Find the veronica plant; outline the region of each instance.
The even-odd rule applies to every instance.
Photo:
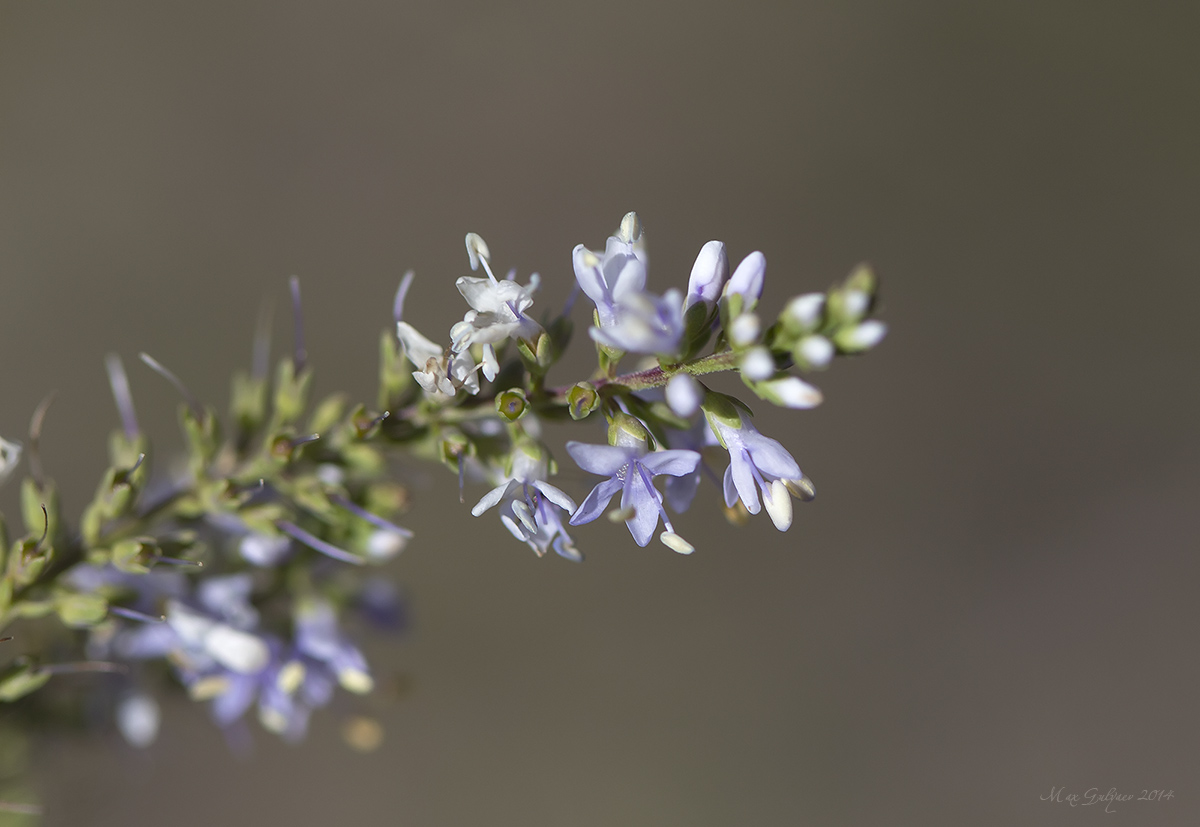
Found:
[[[635,542],[644,547],[657,535],[668,549],[689,555],[694,549],[667,511],[683,512],[696,496],[718,497],[735,523],[764,510],[780,531],[792,523],[792,498],[811,500],[814,486],[782,443],[757,431],[745,400],[707,387],[709,375],[726,372],[740,376],[748,396],[795,410],[817,406],[822,394],[801,376],[876,346],[886,330],[875,318],[877,280],[865,265],[830,290],[791,297],[778,312],[764,313],[765,256],[753,251],[732,270],[722,242],[704,244],[686,282],[650,292],[642,225],[630,212],[600,253],[579,245],[571,255],[577,287],[594,305],[586,340],[594,345],[598,365],[590,375],[559,385],[547,379],[573,339],[569,305],[561,314],[537,312],[538,276],[497,278],[488,245],[475,233],[465,237],[471,275],[455,283],[469,307],[448,332],[430,339],[404,318],[413,274],[403,277],[393,305],[393,324],[382,335],[379,392],[372,403],[351,404],[339,394],[310,405],[311,377],[302,333],[299,284],[291,281],[296,345],[269,376],[266,334],[258,335],[252,371],[235,375],[228,418],[194,397],[180,379],[145,353],[140,361],[175,386],[183,399],[179,415],[188,450],[183,471],[157,470],[137,418],[125,367],[115,355],[106,362],[121,424],[109,441],[110,463],[89,506],[73,521],[61,513],[54,483],[39,466],[36,449],[46,406],[34,414],[28,476],[20,483],[21,524],[12,537],[0,521],[0,629],[13,637],[0,645],[0,700],[30,710],[63,709],[63,698],[82,694],[60,674],[92,670],[120,673],[88,687],[131,744],[148,745],[159,727],[155,688],[171,680],[211,708],[215,722],[233,732],[254,715],[267,730],[292,740],[303,736],[310,714],[340,692],[363,695],[376,683],[351,631],[375,620],[393,628],[401,614],[393,588],[369,572],[406,548],[413,534],[401,524],[410,492],[388,476],[388,459],[394,454],[443,464],[459,478],[491,485],[470,513],[494,512],[511,535],[541,557],[551,550],[571,562],[584,559],[569,530],[598,518],[621,493],[608,517],[626,523]],[[577,500],[552,481],[560,467],[539,426],[547,419],[575,423],[581,439],[566,443],[565,459],[602,480]],[[0,476],[10,476],[20,460],[18,444],[0,440]],[[375,743],[359,719],[352,742]]]

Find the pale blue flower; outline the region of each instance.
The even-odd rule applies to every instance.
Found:
[[[573,263],[577,282],[583,291],[595,304],[601,328],[616,324],[617,305],[633,295],[642,294],[646,283],[646,266],[632,242],[613,236],[608,239],[604,253],[598,254],[586,249],[582,244],[575,247],[573,254]]]
[[[749,308],[760,298],[763,291],[765,276],[765,257],[761,252],[755,251],[748,255],[738,266],[726,284],[724,291],[725,295],[737,294],[742,296],[745,301],[744,307]]]
[[[681,476],[693,474],[700,460],[700,454],[689,450],[665,450],[648,453],[644,442],[618,446],[585,444],[578,442],[567,442],[566,449],[579,466],[586,471],[609,478],[594,487],[580,507],[571,517],[570,525],[578,525],[593,521],[602,514],[617,491],[622,491],[621,510],[627,514],[625,521],[636,542],[641,546],[647,545],[661,517],[667,530],[663,538],[672,548],[671,538],[679,539],[664,509],[662,495],[653,485],[652,478],[657,475]]]
[[[777,441],[763,435],[743,417],[740,427],[734,427],[712,416],[709,421],[717,436],[730,455],[730,463],[725,472],[723,484],[726,505],[732,507],[740,499],[749,513],[757,514],[765,502],[768,513],[779,530],[785,530],[790,526],[792,514],[790,497],[786,482],[800,480],[802,475],[799,467],[792,455]],[[761,489],[762,501],[758,495]]]
[[[685,310],[697,303],[713,304],[719,299],[724,285],[729,276],[728,262],[725,246],[721,241],[710,241],[703,246],[693,266],[689,279],[685,306]]]
[[[612,306],[612,322],[606,326],[589,328],[589,334],[597,342],[616,349],[633,353],[678,356],[684,331],[683,297],[679,290],[671,289],[660,297],[647,292],[630,292]]]

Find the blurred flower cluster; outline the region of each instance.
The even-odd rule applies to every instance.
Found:
[[[402,278],[381,343],[379,394],[371,404],[352,404],[339,394],[312,404],[298,282],[291,281],[295,347],[270,371],[266,329],[256,339],[253,368],[233,378],[231,410],[224,421],[165,367],[143,353],[140,361],[178,389],[187,463],[159,470],[138,421],[124,364],[112,355],[106,364],[121,424],[109,441],[110,465],[79,519],[68,521],[36,454],[46,405],[32,417],[18,536],[0,521],[0,631],[13,637],[0,645],[0,701],[34,706],[54,676],[92,671],[114,672],[99,712],[136,747],[151,744],[159,729],[158,691],[172,681],[209,706],[215,722],[235,734],[251,719],[288,740],[303,737],[311,713],[344,692],[347,699],[371,692],[376,680],[354,637],[369,627],[395,631],[405,616],[394,585],[369,571],[401,554],[413,536],[401,523],[411,494],[389,471],[396,458],[442,463],[466,484],[488,485],[470,513],[496,515],[505,530],[536,553],[583,561],[574,532],[602,515],[626,524],[635,543],[646,547],[656,535],[669,550],[688,555],[696,548],[675,525],[697,496],[715,498],[735,524],[763,511],[781,532],[792,524],[793,500],[812,500],[814,487],[784,444],[756,429],[746,399],[708,387],[711,375],[727,372],[740,378],[745,397],[796,410],[817,406],[822,393],[799,375],[827,369],[836,357],[861,353],[881,342],[886,327],[872,316],[877,300],[876,278],[865,265],[828,290],[789,297],[770,313],[763,306],[767,260],[753,251],[732,268],[723,243],[703,245],[688,278],[660,293],[649,290],[644,234],[638,216],[628,213],[600,252],[580,245],[573,250],[574,292],[562,313],[537,312],[540,277],[496,276],[490,247],[476,233],[465,237],[471,274],[456,280],[467,310],[448,332],[429,338],[404,316],[413,275]],[[547,380],[572,341],[571,309],[579,292],[592,304],[587,336],[598,360],[591,375],[560,385]],[[543,437],[542,422],[565,422],[580,433],[557,457]],[[589,492],[553,482],[561,460],[599,479]],[[15,442],[0,441],[0,475],[11,475],[23,453]],[[361,716],[352,731],[365,746],[378,741]],[[58,696],[42,707],[65,715]]]

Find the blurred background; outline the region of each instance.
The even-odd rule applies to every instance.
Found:
[[[401,640],[371,639],[368,654],[388,688],[370,702],[386,733],[381,749],[363,756],[342,743],[338,709],[319,712],[307,743],[290,747],[259,731],[250,757],[234,757],[203,709],[181,698],[170,704],[158,743],[139,753],[113,736],[49,737],[35,750],[34,777],[52,824],[844,825],[1185,824],[1200,819],[1199,603],[1200,457],[1195,331],[1200,205],[1200,6],[1079,2],[494,3],[0,4],[0,434],[20,438],[38,401],[57,390],[44,434],[43,461],[78,514],[105,468],[105,436],[117,423],[101,360],[111,350],[126,358],[140,415],[163,453],[179,447],[173,390],[135,361],[146,350],[223,408],[232,369],[248,366],[254,321],[265,296],[284,309],[286,277],[301,276],[316,390],[374,399],[378,341],[401,273],[416,268],[407,311],[427,335],[447,328],[464,310],[452,281],[467,272],[463,233],[482,233],[498,265],[543,274],[542,306],[557,306],[570,292],[572,246],[600,246],[626,210],[637,209],[648,232],[651,289],[681,286],[702,243],[722,238],[735,261],[756,248],[768,257],[766,306],[829,285],[865,258],[880,272],[889,337],[877,352],[816,377],[828,401],[812,413],[759,410],[758,427],[790,448],[820,492],[782,535],[763,517],[740,530],[701,505],[679,522],[699,551],[687,559],[602,521],[575,533],[587,564],[536,558],[489,515],[473,520],[441,468],[407,468],[422,483],[406,521],[418,538],[387,570],[410,594],[414,626]],[[1174,789],[1173,801],[1075,809],[1039,800],[1054,788]],[[562,485],[579,498],[591,483],[578,472]],[[7,485],[0,504],[12,514],[17,486]]]

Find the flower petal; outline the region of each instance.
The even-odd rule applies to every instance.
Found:
[[[660,494],[632,467],[625,482],[621,503],[622,510],[633,509],[633,516],[626,520],[626,524],[638,545],[644,547],[648,544],[653,535],[659,521]]]
[[[601,515],[607,507],[611,499],[622,486],[623,482],[614,478],[605,480],[595,486],[584,501],[571,517],[569,521],[570,525],[579,525],[593,521]]]
[[[565,446],[568,453],[581,469],[602,476],[612,476],[626,466],[637,453],[633,448],[603,445],[596,445],[572,441]]]
[[[574,501],[561,490],[545,481],[537,480],[531,484],[536,488],[551,502],[569,513],[575,511],[577,507]]]
[[[637,460],[655,475],[662,474],[673,476],[683,476],[695,472],[701,458],[699,453],[695,451],[682,449],[670,449],[649,453]]]

